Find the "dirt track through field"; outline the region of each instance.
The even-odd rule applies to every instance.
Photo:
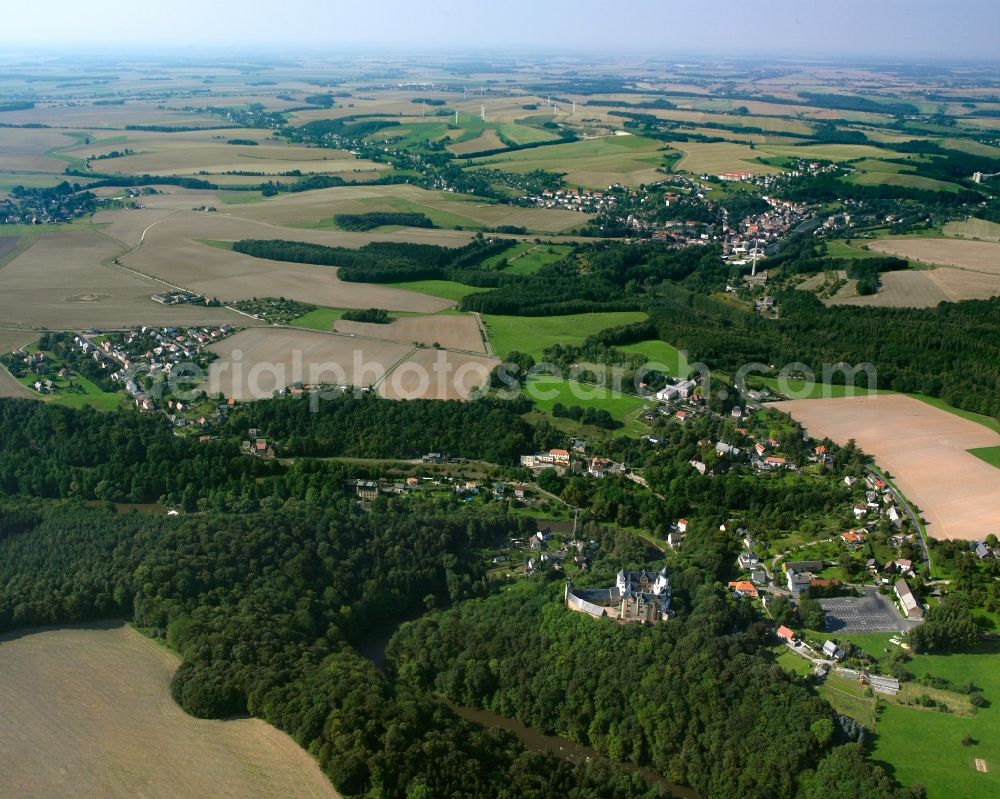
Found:
[[[199,720],[185,714],[170,696],[169,682],[179,663],[174,655],[122,624],[110,624],[87,628],[52,629],[5,635],[0,641],[0,750],[3,754],[0,794],[7,796],[65,799],[96,796],[105,799],[200,799],[207,796],[228,799],[267,799],[285,797],[337,799],[337,794],[315,761],[289,737],[257,718],[228,721]]]
[[[773,407],[791,414],[816,438],[827,437],[843,445],[852,438],[888,472],[897,486],[926,520],[928,534],[937,539],[951,538],[975,540],[1000,530],[1000,470],[969,453],[969,449],[1000,446],[1000,435],[982,425],[901,394],[866,397],[790,401],[775,403]]]

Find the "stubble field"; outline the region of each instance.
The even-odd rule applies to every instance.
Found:
[[[870,249],[885,253],[928,263],[976,271],[1000,278],[1000,243],[985,241],[975,241],[940,238],[897,238],[874,241],[869,244]],[[1000,286],[1000,279],[995,283]]]
[[[334,330],[342,334],[383,339],[389,339],[402,343],[420,343],[426,346],[439,345],[443,348],[476,352],[484,352],[484,346],[478,325],[472,315],[436,315],[430,316],[397,318],[388,324],[376,324],[339,320],[334,323]]]
[[[468,241],[468,235],[451,229],[458,225],[464,228],[496,227],[503,225],[512,225],[545,232],[556,233],[581,226],[587,221],[587,215],[576,211],[526,208],[510,205],[496,205],[468,195],[428,190],[408,185],[385,186],[348,186],[281,196],[264,201],[227,208],[227,212],[250,219],[294,227],[309,227],[332,226],[332,217],[337,214],[356,214],[379,210],[425,213],[440,229],[416,229],[424,242],[449,244]]]
[[[816,438],[828,437],[842,445],[852,438],[887,471],[903,494],[917,507],[927,523],[927,532],[935,538],[980,539],[1000,529],[1000,470],[969,453],[970,449],[1000,446],[1000,435],[989,428],[904,395],[886,394],[873,396],[779,402],[772,407],[790,414]]]
[[[313,384],[350,385],[362,388],[378,384],[393,367],[400,362],[414,349],[413,345],[296,329],[255,328],[242,331],[210,348],[220,357],[210,365],[205,390],[242,401],[270,398],[276,390],[298,383]]]
[[[475,159],[472,164],[521,173],[539,169],[566,173],[565,180],[571,185],[601,189],[617,183],[628,186],[635,186],[657,180],[663,174],[657,171],[663,164],[663,143],[639,136],[613,136],[542,147]]]
[[[501,363],[499,359],[435,349],[417,349],[401,364],[393,370],[379,386],[379,393],[386,398],[399,400],[416,399],[468,399],[471,392],[486,385],[492,370]]]
[[[283,796],[334,799],[338,796],[314,760],[289,737],[257,718],[223,721],[198,720],[185,714],[169,695],[169,683],[179,659],[124,625],[90,628],[50,629],[3,636],[0,646],[0,749],[4,754],[2,782],[4,795],[53,799],[88,796],[116,799],[199,799],[206,796],[247,799]]]
[[[78,232],[61,232],[40,236],[31,246],[0,269],[0,319],[9,324],[64,329],[97,326],[112,328],[145,324],[209,324],[232,323],[241,317],[225,309],[184,305],[168,307],[152,302],[151,295],[163,290],[163,285],[110,265],[110,259],[122,250],[117,242],[94,231],[82,230]]]
[[[343,308],[371,308],[432,313],[451,306],[448,301],[388,286],[340,281],[335,267],[274,261],[257,258],[201,243],[206,240],[221,238],[230,241],[246,238],[299,240],[321,244],[357,247],[372,240],[375,236],[331,231],[295,231],[217,214],[189,212],[176,213],[148,230],[142,247],[120,260],[128,267],[190,290],[226,300],[254,297],[278,296],[318,305]],[[383,237],[392,240],[407,240],[409,235],[402,233]]]

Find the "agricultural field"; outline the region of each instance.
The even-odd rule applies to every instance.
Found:
[[[138,272],[209,297],[232,300],[254,297],[279,296],[312,304],[336,308],[370,308],[431,313],[450,307],[450,302],[414,292],[386,286],[340,281],[335,267],[272,261],[248,256],[220,247],[208,246],[201,242],[216,235],[236,240],[243,238],[285,238],[332,245],[359,246],[375,238],[371,235],[340,232],[289,231],[269,225],[206,213],[178,212],[166,220],[147,229],[142,247],[121,258],[123,264]],[[382,238],[395,239],[395,234],[383,234]]]
[[[0,750],[5,751],[4,792],[10,795],[49,797],[100,796],[112,799],[141,796],[151,799],[196,799],[205,796],[261,797],[288,796],[336,799],[337,795],[316,762],[289,737],[257,718],[222,721],[199,720],[185,714],[170,696],[169,682],[179,663],[177,656],[119,623],[98,626],[25,631],[0,638],[0,671],[4,676],[0,690]]]
[[[258,202],[227,208],[228,213],[254,220],[292,227],[333,227],[333,216],[340,214],[355,214],[373,211],[395,211],[425,213],[441,230],[421,229],[409,231],[417,241],[454,245],[468,241],[468,235],[454,231],[455,226],[470,230],[511,225],[545,233],[557,233],[578,227],[585,223],[587,215],[576,211],[530,208],[497,204],[463,194],[428,190],[402,184],[389,186],[348,186],[281,196]]]
[[[933,179],[906,171],[902,165],[879,161],[872,159],[867,159],[853,165],[858,171],[847,178],[848,182],[860,185],[889,185],[906,187],[931,191],[944,191],[957,192],[962,188],[954,183]]]
[[[210,393],[222,393],[228,398],[244,401],[269,398],[278,390],[298,383],[367,386],[377,384],[414,349],[413,345],[387,341],[378,341],[298,329],[254,328],[242,331],[209,348],[219,357],[210,366],[203,388]]]
[[[846,285],[832,297],[824,301],[829,305],[852,305],[878,307],[912,307],[916,308],[933,307],[943,301],[951,301],[954,296],[963,294],[963,284],[974,284],[968,288],[971,294],[976,295],[976,284],[983,282],[977,278],[967,279],[957,270],[905,270],[881,274],[882,289],[877,293],[870,295],[858,295],[856,289],[857,280],[848,280]],[[973,297],[959,297],[966,300]]]
[[[942,266],[948,266],[982,273],[994,276],[1000,276],[1000,243],[989,241],[971,241],[941,238],[900,238],[881,239],[870,243],[869,247],[880,252]]]
[[[1000,474],[994,466],[970,454],[968,450],[1000,446],[1000,433],[970,420],[901,394],[881,394],[874,396],[778,402],[773,407],[791,414],[816,438],[828,437],[842,445],[852,438],[887,471],[903,494],[916,506],[927,523],[927,532],[934,538],[980,539],[1000,528]]]
[[[453,304],[460,302],[463,298],[471,294],[491,290],[485,287],[473,287],[454,281],[435,279],[426,279],[424,280],[404,281],[385,285],[402,290],[424,294],[446,300]]]
[[[99,129],[122,129],[128,125],[154,125],[210,128],[219,126],[219,118],[206,113],[184,112],[180,108],[170,109],[161,108],[161,103],[154,101],[133,100],[123,105],[100,105],[88,102],[70,106],[63,102],[37,103],[35,108],[4,113],[3,122],[18,125],[31,124],[42,124],[52,128]]]
[[[971,217],[965,220],[949,222],[943,226],[942,232],[945,236],[994,242],[1000,242],[1000,223],[991,222],[986,220]],[[1000,151],[997,156],[1000,157]]]
[[[675,171],[682,171],[699,175],[703,174],[716,175],[730,171],[749,171],[755,174],[771,174],[780,173],[780,169],[763,163],[759,160],[762,155],[762,151],[751,149],[748,145],[728,142],[675,142],[670,145],[684,154],[674,167]]]
[[[603,312],[549,317],[522,317],[495,315],[484,315],[483,319],[495,353],[502,358],[514,351],[528,353],[537,359],[541,357],[543,350],[555,344],[577,344],[582,342],[585,338],[608,328],[643,321],[648,317],[643,312]]]
[[[44,129],[0,128],[0,174],[36,173],[40,175],[50,175],[59,180],[65,179],[60,175],[67,166],[67,160],[59,157],[58,153],[75,146],[84,138],[91,138],[91,132]]]
[[[60,329],[95,326],[120,327],[147,324],[209,324],[232,323],[240,317],[225,309],[199,307],[188,305],[166,307],[151,301],[151,295],[164,289],[162,284],[113,266],[109,261],[123,249],[117,242],[95,231],[81,228],[78,232],[58,232],[37,237],[31,246],[2,267],[3,290],[0,294],[0,319],[9,324]]]
[[[390,340],[406,344],[420,344],[430,347],[437,345],[443,348],[471,352],[485,352],[479,328],[473,315],[450,315],[413,316],[397,318],[387,324],[378,324],[339,320],[333,326],[336,332],[356,337]]]
[[[215,177],[235,172],[260,173],[265,177],[235,176],[241,184],[260,183],[268,176],[277,176],[297,170],[305,174],[340,174],[347,180],[367,180],[377,176],[377,172],[392,171],[388,165],[358,159],[344,151],[296,146],[271,137],[268,131],[240,129],[228,129],[223,131],[147,132],[128,131],[124,135],[74,146],[62,151],[65,155],[81,159],[98,158],[89,162],[94,173],[110,174],[184,176],[198,177],[215,182]],[[115,151],[120,152],[126,149],[133,151],[128,156],[99,158]],[[229,140],[256,141],[257,145],[229,144]]]
[[[420,348],[412,351],[406,360],[396,366],[378,386],[379,394],[389,399],[468,399],[473,392],[488,386],[490,372],[501,363],[499,359],[431,348]]]
[[[615,183],[632,186],[656,180],[663,162],[662,152],[665,148],[662,143],[639,136],[621,135],[546,146],[475,159],[472,164],[521,173],[538,169],[566,173],[565,180],[571,185],[602,190]]]

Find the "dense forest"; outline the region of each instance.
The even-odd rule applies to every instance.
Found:
[[[362,509],[346,480],[356,465],[297,457],[292,464],[241,455],[238,443],[251,427],[296,456],[342,454],[398,458],[449,447],[466,456],[511,463],[518,452],[559,441],[544,422],[533,428],[520,418],[523,403],[392,402],[342,398],[312,409],[306,401],[273,400],[236,409],[209,443],[179,436],[159,417],[75,411],[27,401],[0,401],[1,462],[0,497],[0,630],[122,616],[166,642],[184,658],[171,687],[181,707],[202,718],[249,712],[285,730],[310,751],[344,794],[374,797],[654,797],[664,790],[628,766],[646,766],[671,781],[692,784],[705,799],[738,795],[836,799],[905,797],[854,743],[862,732],[770,661],[768,632],[745,603],[733,600],[718,585],[731,574],[735,546],[709,512],[690,532],[683,553],[670,556],[677,622],[655,627],[608,625],[564,611],[560,585],[540,580],[518,584],[511,595],[486,576],[489,552],[510,536],[529,536],[537,524],[499,502],[467,506],[454,496],[385,497]],[[587,537],[599,543],[589,581],[607,581],[618,568],[650,566],[648,546],[629,532],[595,526],[588,518],[654,526],[691,506],[748,519],[844,504],[841,480],[763,481],[759,487],[717,462],[717,480],[680,465],[722,421],[706,418],[688,428],[672,425],[669,448],[623,439],[610,454],[644,464],[656,490],[670,491],[667,501],[610,477],[582,493]],[[459,721],[433,694],[493,709],[596,747],[611,759],[575,765],[524,752],[510,735]],[[87,506],[57,497],[147,499],[158,493],[182,497],[190,513],[179,517],[117,512],[105,502]],[[354,649],[376,624],[421,614],[391,645],[383,673]],[[803,460],[800,429],[784,425],[790,457]],[[552,483],[551,487],[572,497],[578,478]],[[832,449],[840,469],[854,462],[852,452]]]
[[[422,213],[417,213],[376,211],[359,214],[339,214],[334,216],[333,220],[336,225],[342,229],[351,231],[364,232],[383,226],[390,225],[425,228],[432,228],[436,227],[432,220]]]
[[[474,403],[423,401],[397,403],[370,396],[360,399],[334,396],[315,405],[295,399],[264,401],[243,406],[226,420],[212,441],[176,436],[165,418],[127,412],[103,413],[89,409],[76,411],[26,400],[0,402],[0,493],[53,498],[78,498],[141,503],[163,501],[194,511],[200,499],[219,509],[254,507],[269,496],[303,495],[310,487],[301,470],[295,480],[284,479],[285,467],[276,461],[256,459],[241,454],[240,445],[252,427],[277,444],[280,455],[327,457],[340,455],[373,458],[415,458],[432,451],[502,464],[515,464],[519,454],[532,448],[534,431],[520,416],[525,403],[503,403],[486,400]]]
[[[233,250],[259,258],[339,267],[338,275],[341,279],[358,282],[386,283],[410,280],[437,279],[454,280],[472,285],[499,285],[503,277],[498,268],[481,267],[484,261],[509,249],[515,242],[508,240],[487,240],[479,238],[467,245],[457,248],[423,244],[383,242],[373,242],[358,249],[354,249],[280,240],[242,240],[234,243]]]

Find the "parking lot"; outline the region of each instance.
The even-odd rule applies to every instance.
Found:
[[[866,590],[865,597],[847,597],[820,599],[820,603],[826,613],[826,627],[829,632],[905,632],[920,623],[903,618],[892,601],[872,588]]]

